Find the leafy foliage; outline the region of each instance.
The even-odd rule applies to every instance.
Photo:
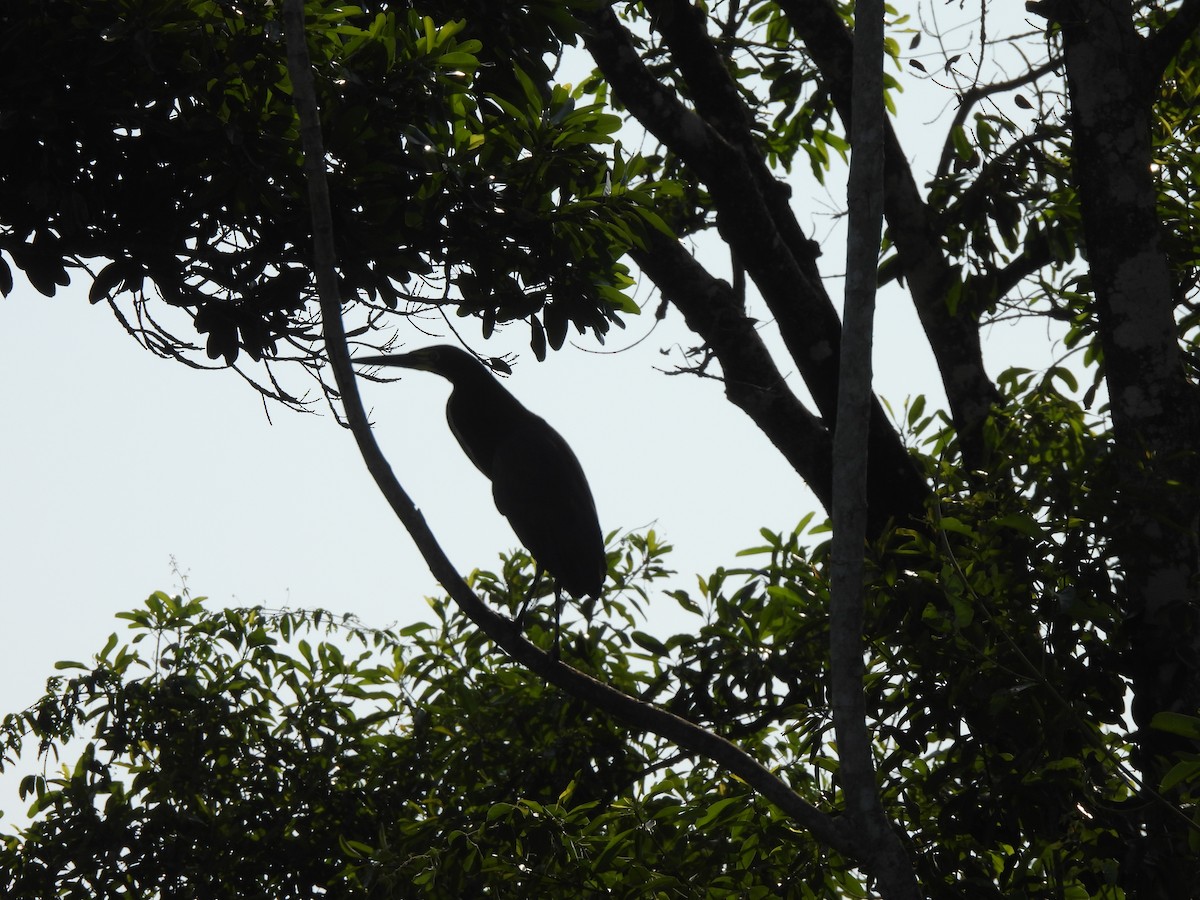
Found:
[[[111,0],[83,3],[61,1],[5,5],[4,131],[0,173],[0,248],[43,294],[52,295],[78,267],[93,268],[92,302],[131,296],[136,316],[127,326],[158,352],[186,355],[193,346],[150,301],[186,311],[212,360],[296,355],[316,367],[317,322],[307,256],[309,224],[277,4]],[[345,302],[366,311],[453,308],[457,315],[479,317],[485,336],[499,323],[528,318],[539,350],[561,346],[569,325],[602,336],[620,314],[634,312],[627,269],[617,261],[647,228],[660,226],[647,194],[625,186],[626,158],[603,152],[620,120],[576,91],[550,86],[539,48],[560,51],[569,18],[559,4],[540,4],[516,37],[512,17],[488,4],[425,15],[419,9],[318,4],[309,5],[310,50],[317,69]],[[12,271],[0,257],[3,285],[12,286]],[[50,71],[38,62],[49,57],[59,61]]]
[[[34,824],[21,835],[6,838],[0,870],[6,896],[355,896],[517,894],[578,897],[580,891],[637,896],[656,891],[695,896],[770,896],[799,877],[792,832],[772,809],[707,763],[681,767],[660,743],[625,731],[506,662],[440,600],[431,604],[434,622],[414,624],[395,636],[325,612],[209,611],[201,599],[153,594],[142,608],[123,615],[134,636],[126,642],[113,635],[91,664],[65,663],[59,667],[79,674],[52,679],[49,693],[35,708],[4,720],[6,753],[18,752],[28,730],[46,753],[85,731],[88,740],[76,763],[55,776],[26,778],[21,789],[34,797]],[[622,632],[595,621],[578,642],[604,644],[607,676],[632,688],[646,681],[645,655],[631,651]],[[633,591],[643,590],[665,551],[651,536],[629,539],[622,562]]]
[[[777,811],[704,759],[683,759],[662,739],[629,731],[509,663],[442,600],[431,601],[432,620],[387,633],[324,612],[210,611],[201,600],[157,594],[125,617],[134,637],[113,637],[89,665],[69,664],[37,707],[3,722],[10,757],[32,733],[45,754],[83,736],[87,746],[57,775],[24,779],[36,821],[5,845],[6,896],[105,896],[120,884],[133,895],[274,896],[466,896],[486,890],[506,895],[865,896],[854,867],[793,831]],[[1122,724],[1124,691],[1108,581],[1113,562],[1105,535],[1081,531],[1078,514],[1112,502],[1101,482],[1079,481],[1079,471],[1103,471],[1104,432],[1046,376],[1014,371],[1002,381],[1012,393],[1012,419],[992,432],[997,481],[988,487],[965,480],[945,460],[954,435],[914,408],[912,437],[928,450],[920,457],[941,485],[932,530],[898,529],[876,547],[867,684],[885,807],[904,828],[927,896],[1114,896],[1112,860],[1120,856],[1133,775]],[[763,543],[742,553],[749,566],[719,570],[671,596],[697,624],[663,640],[637,629],[670,549],[653,534],[628,536],[609,556],[612,590],[574,624],[563,650],[572,665],[731,738],[773,767],[807,800],[830,808],[841,802],[837,760],[827,700],[827,544],[805,547],[811,516],[786,535],[763,530]],[[493,602],[513,609],[532,582],[532,560],[518,552],[498,572],[474,572],[473,586]],[[550,623],[538,620],[531,633],[548,646]]]

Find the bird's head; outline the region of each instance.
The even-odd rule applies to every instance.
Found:
[[[475,358],[460,348],[449,345],[433,345],[402,354],[362,357],[355,358],[351,361],[358,365],[401,367],[432,372],[446,378],[455,384],[487,374],[486,368]]]

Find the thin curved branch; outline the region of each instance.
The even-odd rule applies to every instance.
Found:
[[[973,86],[959,96],[959,105],[950,123],[934,179],[945,177],[949,169],[950,162],[957,153],[951,136],[956,128],[962,127],[972,108],[981,101],[994,94],[1006,92],[1032,83],[1061,66],[1063,61],[1056,56],[1040,66],[1029,69],[1022,75],[1008,80]]]
[[[551,683],[633,727],[654,733],[729,770],[820,840],[842,853],[853,856],[854,844],[851,834],[838,819],[812,806],[790,789],[781,779],[732,743],[687,721],[600,682],[552,658],[525,639],[514,623],[496,613],[471,591],[441,549],[418,509],[395,477],[375,441],[358,393],[341,322],[321,132],[307,51],[302,0],[285,0],[284,13],[290,70],[296,106],[299,113],[313,222],[314,260],[323,313],[327,350],[352,432],[366,464],[380,490],[411,536],[434,575],[469,618],[509,656]]]

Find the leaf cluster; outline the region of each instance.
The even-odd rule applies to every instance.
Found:
[[[212,360],[292,356],[316,366],[317,316],[308,261],[309,220],[277,3],[229,5],[206,0],[120,0],[38,3],[17,0],[0,11],[5,59],[0,112],[0,289],[12,290],[12,261],[43,294],[52,295],[81,268],[90,272],[92,302],[110,301],[133,333],[157,352],[190,358],[196,348],[164,306],[183,312]],[[628,292],[632,283],[619,259],[647,228],[661,227],[650,196],[629,183],[629,160],[606,152],[619,120],[579,92],[553,85],[546,60],[575,39],[570,13],[563,4],[540,3],[516,17],[492,4],[409,5],[309,3],[308,32],[325,132],[343,300],[373,323],[381,309],[412,313],[444,307],[480,319],[485,334],[501,323],[528,318],[544,346],[560,347],[570,326],[602,337],[621,312],[637,312]]]
[[[156,895],[307,897],[319,888],[330,896],[582,896],[866,896],[854,867],[788,825],[780,813],[706,760],[686,757],[654,735],[630,731],[509,663],[444,600],[430,601],[432,618],[392,634],[322,612],[210,611],[199,601],[156,594],[127,618],[133,639],[112,638],[89,665],[69,664],[38,706],[3,720],[9,761],[32,734],[44,753],[67,752],[67,741],[83,736],[86,748],[58,773],[26,777],[35,822],[7,840],[0,858],[6,896]],[[1070,373],[1013,371],[1001,379],[1010,400],[989,428],[993,475],[985,482],[948,464],[955,437],[916,402],[906,417],[919,460],[940,487],[926,526],[893,530],[873,546],[868,598],[867,703],[885,809],[902,828],[927,896],[1115,897],[1114,869],[1132,835],[1126,811],[1136,786],[1125,729],[1117,570],[1104,524],[1112,504],[1103,429],[1058,389]],[[838,760],[827,698],[828,545],[807,546],[827,528],[807,518],[788,534],[763,529],[761,544],[742,553],[744,563],[667,593],[696,624],[666,638],[639,629],[670,549],[652,532],[611,544],[610,591],[567,621],[563,655],[577,668],[723,735],[779,771],[799,795],[823,810],[843,803]],[[501,608],[516,608],[534,581],[532,560],[514,552],[497,572],[473,572],[474,588]],[[1181,759],[1160,789],[1162,802],[1184,802],[1195,786],[1195,762]],[[538,604],[529,627],[533,640],[551,643],[549,604]],[[1162,725],[1177,732],[1194,724],[1178,716]]]
[[[66,751],[66,741],[87,734],[78,759],[55,774],[29,776],[21,783],[35,821],[0,848],[0,886],[8,897],[202,896],[209,897],[530,896],[647,896],[818,896],[803,884],[835,884],[847,876],[807,874],[795,851],[796,836],[770,807],[704,761],[684,761],[647,736],[631,735],[582,704],[531,678],[482,641],[444,601],[431,602],[432,620],[391,634],[322,611],[208,610],[202,600],[156,594],[125,617],[133,639],[112,638],[88,665],[66,662],[37,707],[3,720],[5,755],[11,762],[31,734],[45,753]],[[641,574],[652,570],[653,540],[638,539],[627,550]],[[635,658],[611,657],[614,681],[635,682]],[[825,854],[812,845],[802,857],[817,863]]]

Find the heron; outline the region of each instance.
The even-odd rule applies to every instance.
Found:
[[[554,656],[558,657],[563,589],[577,599],[599,596],[607,571],[604,541],[591,489],[577,457],[563,437],[542,418],[528,410],[472,355],[451,345],[436,345],[401,354],[354,358],[357,365],[400,367],[431,372],[450,381],[452,388],[445,410],[449,427],[468,458],[491,481],[495,503],[535,562],[535,579],[515,619],[519,627],[544,570],[555,581],[555,623]]]

